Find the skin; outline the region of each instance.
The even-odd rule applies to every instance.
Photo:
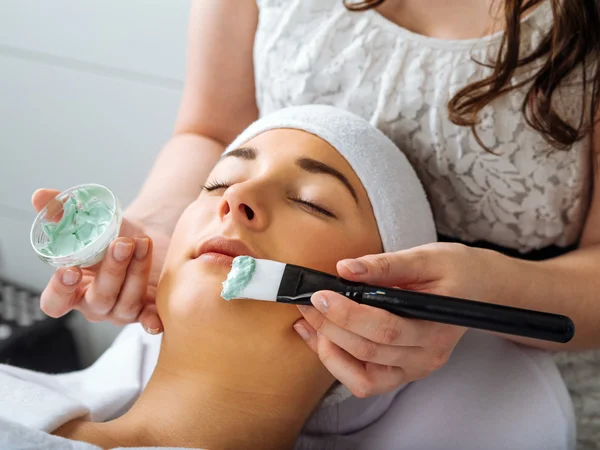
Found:
[[[239,240],[246,244],[255,256],[301,265],[332,273],[339,259],[382,250],[377,227],[366,192],[348,164],[330,145],[313,135],[301,131],[284,129],[263,133],[246,144],[256,149],[256,159],[250,160],[235,156],[225,158],[212,170],[206,190],[184,212],[175,229],[157,290],[157,306],[164,328],[164,336],[156,369],[145,390],[132,408],[124,416],[104,424],[75,420],[56,430],[54,434],[105,446],[190,446],[206,448],[288,448],[292,446],[305,421],[334,380],[315,354],[304,344],[292,327],[300,316],[297,307],[266,302],[235,300],[228,302],[220,298],[221,284],[230,269],[230,259],[210,252],[196,258],[198,245],[216,236]],[[306,171],[296,164],[297,158],[312,158],[333,168],[345,175],[356,194],[356,200],[344,184],[331,175]],[[336,215],[331,217],[299,201],[298,196]],[[230,186],[210,190],[217,181]]]
[[[169,237],[182,211],[197,197],[199,186],[228,143],[258,117],[252,53],[258,17],[255,0],[194,0],[190,12],[187,73],[183,95],[173,137],[161,152],[139,195],[127,211],[126,216],[149,236]],[[592,178],[593,196],[577,250],[543,262],[529,262],[507,257],[496,252],[472,248],[459,244],[440,244],[428,245],[393,254],[370,255],[362,260],[366,267],[355,274],[342,262],[337,267],[340,275],[351,280],[399,286],[423,291],[564,314],[573,319],[577,329],[575,339],[565,345],[512,337],[507,338],[529,345],[557,350],[600,348],[600,307],[597,299],[600,292],[597,269],[600,258],[600,174],[596,160],[600,152],[600,127],[596,126],[592,149],[594,173]],[[305,318],[295,326],[306,334],[308,343],[334,375],[359,396],[376,394],[426,374],[444,364],[464,331],[458,328],[432,327],[422,322],[393,318],[382,310],[366,316],[349,302],[337,297],[329,299],[329,310],[324,314],[316,309],[305,310]],[[391,21],[415,33],[442,39],[473,39],[504,29],[502,2],[471,0],[388,0],[376,10]],[[126,296],[116,294],[125,279],[136,276],[136,272],[127,273],[128,260],[114,263],[101,284],[96,271],[79,283],[98,283],[99,300],[85,295],[85,305],[105,301],[114,305],[125,303],[145,308],[154,297],[148,296],[142,280],[136,284],[141,287]],[[82,303],[77,284],[67,286],[61,281],[62,271],[58,271],[43,294],[42,307],[48,314],[54,306],[63,313]],[[414,336],[423,352],[419,358],[407,359],[402,338],[390,338],[397,335]],[[155,252],[159,245],[154,239],[155,255],[143,264],[153,265],[151,273],[158,273],[163,261]],[[143,325],[160,323],[157,316],[151,313],[138,316]],[[83,309],[85,316],[97,320],[113,320],[111,310],[102,317]],[[323,330],[318,340],[315,328]],[[367,331],[379,330],[377,337]],[[473,284],[472,279],[486,280]]]

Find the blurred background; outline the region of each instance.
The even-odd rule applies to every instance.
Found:
[[[32,336],[38,319],[19,319],[20,312],[14,312],[15,301],[28,295],[33,305],[54,270],[37,258],[30,245],[29,233],[35,214],[29,201],[36,188],[47,187],[62,190],[81,183],[93,182],[106,185],[116,193],[124,207],[133,199],[160,149],[171,134],[184,78],[188,4],[187,0],[85,0],[55,0],[51,2],[36,0],[0,0],[0,285],[0,346],[5,352],[11,338],[13,360],[16,336]],[[72,334],[77,353],[83,366],[91,364],[113,340],[120,329],[110,324],[89,324],[76,312],[63,321]],[[43,341],[60,352],[59,339],[45,333]],[[38,349],[41,345],[39,340],[29,345]]]

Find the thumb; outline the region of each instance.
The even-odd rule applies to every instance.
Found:
[[[153,302],[148,304],[144,305],[143,309],[139,316],[138,320],[142,325],[145,331],[150,334],[158,334],[162,332],[163,328],[162,323],[158,314],[156,306]]]
[[[38,189],[33,193],[31,201],[33,206],[38,213],[41,210],[53,199],[61,192],[53,189]]]
[[[368,255],[360,258],[343,260],[337,263],[337,269],[340,276],[346,279],[370,284],[390,287],[397,286],[408,286],[424,282],[428,272],[427,269],[428,264],[424,253],[419,254],[411,249],[397,252]]]

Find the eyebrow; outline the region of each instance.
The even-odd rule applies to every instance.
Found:
[[[328,165],[320,161],[306,157],[301,157],[296,160],[296,165],[302,169],[310,173],[329,175],[339,180],[348,190],[354,199],[357,204],[358,202],[358,197],[356,191],[346,176],[339,171]],[[240,158],[246,160],[256,160],[259,151],[253,147],[241,147],[227,153],[220,158],[220,160],[230,157]]]
[[[296,165],[297,165],[304,170],[311,173],[322,174],[326,174],[332,176],[342,182],[349,191],[357,204],[358,202],[358,198],[355,190],[349,181],[347,177],[337,170],[330,166],[320,161],[311,158],[301,157],[296,160]]]
[[[221,157],[219,161],[225,159],[229,157],[235,157],[240,158],[246,160],[256,160],[258,152],[256,148],[252,147],[240,147],[229,152],[225,154]]]

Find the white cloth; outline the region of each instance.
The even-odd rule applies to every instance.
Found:
[[[243,131],[226,149],[225,154],[239,147],[254,137],[268,130],[287,128],[302,130],[317,136],[330,144],[345,158],[361,181],[368,195],[378,227],[384,251],[393,252],[437,241],[436,232],[431,211],[423,188],[413,168],[401,150],[380,131],[363,118],[349,112],[326,105],[304,105],[276,111],[257,120]]]
[[[0,417],[0,449],[5,450],[102,450],[100,447],[86,443],[63,438],[51,435],[42,431],[27,427],[16,422],[4,420]],[[147,450],[156,449],[157,447],[119,447],[112,450]],[[161,450],[179,450],[184,448],[164,447],[160,447]]]
[[[366,399],[350,398],[339,404],[318,409],[308,422],[297,442],[296,449],[441,450],[573,450],[575,429],[571,403],[561,378],[549,355],[542,351],[521,347],[501,338],[470,330],[461,341],[446,365],[431,376],[390,394]],[[69,374],[51,375],[0,365],[0,447],[4,450],[35,448],[89,450],[73,445],[73,441],[41,434],[35,430],[50,432],[75,417],[86,417],[96,421],[106,421],[123,414],[135,401],[150,377],[157,360],[161,337],[146,335],[138,324],[126,326],[113,344],[94,365],[85,370]],[[22,442],[43,443],[24,447]]]
[[[484,143],[498,156],[484,151],[475,140],[471,129],[454,125],[448,118],[447,103],[459,89],[489,75],[492,69],[475,62],[494,62],[503,33],[497,33],[480,39],[448,40],[424,37],[390,22],[376,11],[350,12],[343,7],[342,0],[257,0],[260,15],[254,48],[254,63],[257,101],[261,116],[289,106],[318,103],[332,105],[352,112],[368,120],[384,132],[408,157],[425,188],[439,233],[468,242],[481,240],[525,252],[552,245],[565,246],[576,242],[582,230],[589,207],[591,176],[590,137],[583,138],[568,151],[554,151],[538,132],[527,125],[521,113],[522,104],[530,83],[495,100],[482,111],[478,132]],[[600,448],[593,444],[600,442],[600,351],[559,353],[556,359],[572,394],[578,414],[579,435],[585,448]],[[552,25],[551,4],[547,0],[521,21],[521,54],[528,54],[540,43]],[[579,82],[581,71],[577,70],[557,92],[553,102],[565,119],[577,125],[580,112],[590,108],[591,95],[582,99]],[[530,76],[535,67],[518,69],[513,79],[514,85]]]
[[[69,440],[50,435],[44,432],[27,427],[15,422],[10,421],[0,418],[0,448],[7,450],[31,450],[35,449],[54,450],[99,450],[99,447],[82,442]]]
[[[109,420],[120,415],[130,407],[150,378],[157,361],[162,337],[150,335],[142,331],[140,325],[131,325],[124,328],[107,351],[91,366],[81,371],[52,375],[0,364],[0,418],[11,420],[33,428],[50,432],[72,419],[78,417],[83,417],[99,422]]]

